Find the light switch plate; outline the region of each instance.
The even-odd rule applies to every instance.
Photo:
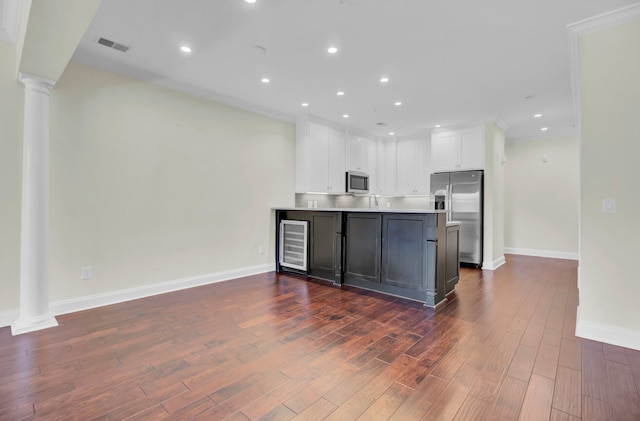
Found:
[[[616,212],[616,200],[613,198],[603,198],[602,201],[602,213],[611,214],[615,214]]]
[[[92,278],[92,267],[90,266],[86,267],[82,267],[81,270],[81,280],[88,280]]]

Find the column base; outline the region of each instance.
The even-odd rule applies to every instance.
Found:
[[[26,318],[20,317],[11,325],[11,331],[13,336],[21,334],[58,326],[58,323],[53,314],[49,313],[44,315],[30,318]]]

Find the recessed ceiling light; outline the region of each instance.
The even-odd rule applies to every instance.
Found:
[[[395,132],[389,132],[389,135],[393,136],[394,134],[395,136]]]
[[[187,53],[191,53],[192,49],[190,47],[186,46],[181,46],[180,49],[182,52]]]
[[[349,115],[347,114],[343,114],[342,117],[345,118],[349,118]]]
[[[544,127],[539,130],[543,131],[547,131],[549,129],[546,127]]]
[[[244,1],[250,4],[252,4],[256,3],[256,0],[246,0]]]
[[[534,118],[538,118],[542,117],[542,114],[538,114],[540,113],[536,114],[535,113]]]
[[[385,76],[383,77],[381,77],[380,80],[381,83],[385,83],[389,82],[389,78]]]
[[[342,91],[338,91],[337,94],[339,96],[343,96],[344,94],[344,92]]]
[[[304,102],[301,104],[303,107],[307,107],[310,105],[308,103]]]
[[[401,106],[402,104],[402,102],[398,101],[397,101],[393,104],[396,106]]]
[[[440,124],[436,124],[435,126],[436,128],[440,128],[442,126]]]
[[[328,53],[333,54],[337,53],[338,50],[337,47],[332,46],[327,49],[327,51]]]
[[[261,82],[266,84],[270,82],[270,79],[269,79],[265,77],[266,78],[262,78],[261,81]]]

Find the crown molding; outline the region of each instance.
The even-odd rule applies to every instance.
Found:
[[[567,25],[568,29],[577,36],[579,36],[604,29],[635,20],[640,18],[640,2],[631,5],[595,16]]]
[[[0,0],[0,41],[4,41],[14,43],[16,42],[17,31],[19,26],[20,14],[21,9],[20,4],[21,0]]]
[[[584,35],[636,20],[640,18],[640,2],[634,4],[567,25],[567,36],[569,47],[569,53],[571,82],[573,105],[579,134],[581,128],[580,105],[581,98],[580,91],[580,68],[579,64],[580,56],[579,49],[580,47],[579,38]]]

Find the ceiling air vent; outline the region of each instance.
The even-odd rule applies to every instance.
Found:
[[[118,43],[101,37],[97,40],[97,43],[102,45],[122,52],[126,52],[128,51],[130,47]]]
[[[379,122],[375,124],[378,126],[386,126],[387,124],[383,122]]]

